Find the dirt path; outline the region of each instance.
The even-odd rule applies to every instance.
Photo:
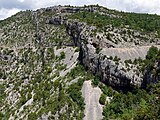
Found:
[[[91,81],[85,81],[82,88],[82,95],[85,99],[85,116],[83,120],[101,120],[102,118],[102,113],[103,109],[101,105],[99,103],[99,99],[102,92],[101,92],[100,88],[97,87],[93,88],[91,84]]]

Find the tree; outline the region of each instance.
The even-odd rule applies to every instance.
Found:
[[[149,51],[147,53],[146,59],[152,60],[151,59],[155,58],[155,57],[158,53],[158,48],[153,46],[151,47],[150,47]]]
[[[60,54],[60,60],[65,59],[65,52],[63,50]]]
[[[34,112],[30,113],[28,116],[28,120],[36,120],[37,118],[37,114]]]
[[[106,99],[106,98],[105,94],[101,94],[99,101],[99,102],[101,105],[105,105]]]
[[[96,74],[93,80],[92,81],[92,82],[94,86],[98,86],[100,80],[100,76],[97,74]]]

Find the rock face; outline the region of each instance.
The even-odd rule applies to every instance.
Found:
[[[160,31],[158,31],[159,25],[155,28],[149,23],[148,27],[152,26],[154,28],[153,32],[148,31],[147,33],[142,30],[138,31],[145,26],[143,17],[141,22],[142,26],[136,26],[134,22],[129,26],[127,22],[129,13],[122,13],[96,5],[78,7],[66,6],[57,6],[41,9],[34,11],[29,10],[17,13],[17,14],[7,19],[0,22],[0,93],[2,90],[2,97],[0,97],[0,119],[4,114],[4,119],[13,119],[17,120],[22,119],[36,119],[40,120],[49,119],[61,119],[66,120],[71,119],[82,119],[84,116],[84,101],[81,95],[82,82],[90,77],[79,62],[83,64],[87,70],[95,75],[99,75],[103,83],[123,89],[129,89],[136,86],[137,87],[146,86],[146,84],[157,82],[160,79],[155,71],[160,71],[160,63],[157,59],[152,69],[146,69],[145,76],[140,70],[139,65],[130,63],[128,59],[133,60],[140,57],[143,59],[147,53],[147,51],[151,45],[160,45]],[[89,120],[100,119],[102,118],[102,108],[99,104],[99,97],[101,93],[100,89],[91,87],[91,82],[89,81],[84,83],[82,92],[86,102],[85,119]],[[149,21],[155,19],[156,25],[158,25],[159,17],[157,17],[146,15],[147,19],[150,18]],[[140,21],[133,14],[129,14],[133,17]],[[129,24],[133,21],[129,19]]]
[[[143,84],[143,75],[141,74],[136,74],[134,70],[133,69],[129,69],[129,70],[125,68],[124,61],[129,59],[133,60],[140,57],[144,59],[150,46],[152,46],[148,43],[142,40],[141,41],[136,39],[132,42],[128,42],[128,41],[123,43],[122,40],[121,43],[115,43],[113,40],[118,39],[118,38],[113,37],[111,41],[105,38],[107,37],[102,33],[98,33],[94,36],[92,35],[93,31],[97,28],[94,26],[89,26],[82,22],[81,22],[74,20],[67,20],[66,18],[58,17],[60,18],[54,17],[56,18],[52,18],[53,24],[57,25],[57,23],[65,25],[67,33],[71,36],[75,45],[80,47],[80,57],[79,57],[81,61],[87,69],[89,69],[93,74],[97,74],[101,76],[102,81],[112,86],[117,87],[125,88],[125,89],[133,87],[141,87]],[[121,59],[118,64],[113,60],[108,59],[109,56],[115,57],[116,56]],[[138,35],[139,37],[140,35],[141,34],[135,32],[133,33],[134,37]],[[139,44],[139,48],[137,45],[133,44],[133,42],[137,43],[138,42],[142,42],[140,43]],[[152,43],[152,45],[156,45],[156,41],[155,43]],[[120,39],[121,41],[121,36],[119,36],[119,41]],[[108,32],[109,30],[111,28],[108,28]]]
[[[109,60],[106,58],[105,58],[103,54],[96,55],[98,54],[94,53],[90,53],[92,52],[89,50],[87,50],[87,46],[84,50],[83,48],[83,58],[82,60],[83,64],[95,74],[99,74],[101,77],[103,82],[104,82],[112,86],[117,87],[125,87],[125,88],[133,86],[138,86],[140,87],[142,83],[142,76],[139,76],[135,74],[132,70],[127,71],[127,72],[122,69],[124,67],[123,63],[119,63],[119,65],[116,64],[115,61],[111,60]]]

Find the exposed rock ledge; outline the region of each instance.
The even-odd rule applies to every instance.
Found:
[[[59,25],[63,24],[66,28],[67,33],[71,36],[75,45],[80,47],[80,57],[79,55],[80,60],[86,68],[90,70],[93,74],[99,74],[101,77],[102,81],[112,86],[122,88],[129,89],[136,86],[137,87],[142,87],[144,79],[144,78],[143,74],[136,74],[133,69],[128,70],[124,70],[125,67],[123,63],[116,64],[115,61],[106,59],[105,55],[106,56],[116,56],[120,57],[123,61],[127,59],[133,59],[141,57],[144,58],[150,46],[145,46],[149,44],[144,41],[141,42],[141,46],[137,46],[137,44],[135,48],[126,48],[125,44],[120,46],[122,47],[118,49],[118,44],[116,45],[111,42],[103,37],[92,36],[91,33],[97,28],[94,26],[88,26],[86,23],[80,22],[76,20],[69,20],[60,16],[59,17],[55,17],[49,20],[48,21],[49,24]],[[133,43],[127,42],[128,46],[129,46]],[[156,43],[153,43],[149,45],[156,45]],[[99,51],[100,50],[102,49],[102,51],[97,52],[97,47]],[[109,47],[114,47],[112,48],[107,48]]]

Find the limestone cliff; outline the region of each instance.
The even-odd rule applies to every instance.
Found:
[[[125,60],[134,60],[140,58],[144,59],[147,54],[147,52],[151,46],[152,45],[157,45],[158,48],[160,48],[157,44],[159,40],[158,38],[156,42],[151,44],[146,42],[142,40],[133,39],[133,41],[122,42],[115,44],[112,40],[108,40],[106,37],[105,33],[101,32],[98,32],[93,35],[93,31],[97,29],[96,26],[90,26],[83,22],[81,22],[77,20],[72,20],[65,18],[61,16],[56,16],[56,17],[49,20],[50,21],[49,24],[60,25],[64,25],[66,28],[67,33],[72,37],[75,46],[81,47],[80,48],[80,60],[85,67],[90,70],[93,74],[97,74],[101,76],[101,80],[106,83],[112,86],[116,87],[120,87],[125,89],[133,87],[142,87],[143,85],[144,78],[143,73],[142,74],[139,70],[139,74],[137,74],[136,67],[131,65],[132,69],[127,69],[127,68],[124,63]],[[127,28],[123,29],[113,28],[112,27],[113,31],[113,34],[117,34],[117,33],[114,32],[115,31],[123,32],[123,30],[127,30]],[[114,57],[118,56],[119,60],[118,61],[110,59],[110,56]],[[132,43],[135,42],[141,42],[140,45],[136,45]],[[122,39],[123,33],[122,35],[118,35],[119,38]],[[136,32],[134,31],[135,32],[132,37],[135,37]],[[146,35],[141,35],[144,36],[148,36]],[[107,29],[111,29],[110,27]],[[115,40],[116,38],[112,39]]]
[[[110,10],[98,5],[90,5],[88,6],[79,7],[69,6],[56,6],[39,9],[35,11],[30,10],[22,11],[11,17],[4,20],[0,21],[0,104],[0,119],[4,120],[35,119],[41,120],[54,119],[73,120],[77,119],[102,118],[102,110],[97,97],[96,96],[100,97],[101,92],[99,88],[92,89],[90,81],[83,83],[87,80],[93,80],[95,76],[99,76],[101,81],[102,82],[111,86],[127,90],[136,87],[146,87],[147,84],[156,83],[159,79],[159,72],[160,66],[159,61],[159,57],[155,60],[152,61],[153,67],[147,66],[143,67],[145,57],[149,48],[153,45],[160,48],[160,16],[154,15],[140,14],[119,12],[114,10]],[[83,112],[93,108],[92,113],[97,110],[91,105],[95,103],[97,105],[101,112],[97,112],[93,117],[92,114],[85,113]],[[95,91],[97,92],[92,95],[94,101],[88,102],[87,89]],[[84,83],[83,93],[84,99],[81,90]],[[87,105],[86,110],[85,111],[85,101]],[[86,83],[90,86],[85,87]]]

